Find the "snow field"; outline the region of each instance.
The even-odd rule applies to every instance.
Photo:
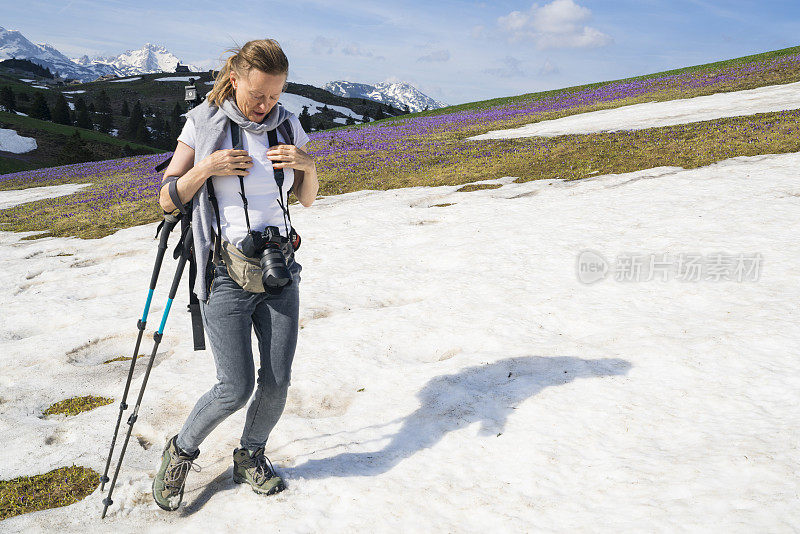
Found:
[[[676,100],[643,103],[573,115],[557,119],[541,121],[513,129],[497,130],[469,138],[473,140],[530,137],[535,136],[552,137],[567,134],[586,134],[600,132],[651,128],[737,116],[796,109],[800,108],[800,82],[785,84]]]
[[[231,454],[241,433],[244,409],[224,421],[200,447],[202,471],[189,473],[183,509],[168,515],[153,504],[149,486],[164,442],[179,429],[197,399],[216,382],[211,351],[193,352],[184,281],[160,347],[105,525],[120,532],[255,529],[274,516],[286,532],[401,531],[649,531],[791,532],[800,520],[798,497],[800,366],[793,349],[799,342],[796,270],[800,252],[793,226],[800,198],[796,177],[800,153],[733,158],[702,169],[657,168],[572,182],[493,180],[503,187],[460,194],[455,186],[360,192],[319,199],[309,210],[295,205],[292,218],[301,235],[301,328],[287,408],[267,444],[267,453],[287,481],[288,490],[267,499],[231,482]],[[0,434],[4,436],[0,480],[37,473],[74,462],[102,473],[129,362],[100,363],[132,351],[155,253],[154,224],[91,241],[49,238],[22,242],[19,234],[0,233],[0,287],[6,320],[1,323]],[[579,251],[590,248],[610,258],[619,253],[762,253],[764,261],[758,281],[578,282],[574,266]],[[4,520],[8,532],[49,529],[75,533],[99,522],[102,496],[98,492],[73,505]],[[86,393],[115,397],[116,403],[73,417],[38,417],[51,402]],[[168,259],[162,271],[141,352],[148,357],[175,263]],[[137,365],[128,404],[134,404],[147,359]]]

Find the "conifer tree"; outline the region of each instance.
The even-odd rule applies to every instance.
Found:
[[[165,117],[164,122],[164,134],[166,146],[164,148],[172,149],[177,138],[177,136],[173,137],[174,129],[170,119]]]
[[[308,110],[309,107],[306,105],[304,105],[302,110],[298,117],[298,119],[302,127],[305,131],[309,131],[311,126],[311,117]]]
[[[4,86],[0,92],[0,105],[8,112],[14,112],[16,109],[16,101],[14,93],[10,86]]]
[[[137,136],[141,135],[139,132],[140,126],[144,127],[144,117],[143,117],[141,104],[138,99],[132,110],[131,110],[126,132],[126,137],[133,140],[137,139]]]
[[[105,90],[101,90],[100,93],[95,96],[96,109],[99,116],[97,119],[97,129],[104,133],[109,133],[113,127],[113,121],[112,110],[109,98]]]
[[[105,90],[101,90],[95,98],[97,112],[111,114],[112,110],[109,98]]]
[[[113,126],[113,116],[109,113],[100,113],[98,121],[98,130],[104,133],[108,133],[112,130]]]
[[[94,153],[87,147],[85,142],[81,137],[77,128],[70,137],[68,137],[57,157],[59,164],[66,164],[77,163],[91,161],[95,159]]]
[[[60,92],[53,110],[52,117],[53,122],[66,125],[71,125],[70,110],[65,96]]]
[[[130,116],[130,112],[129,107],[127,101],[123,101],[123,102],[121,110],[121,115],[124,116],[128,117]]]
[[[88,110],[85,106],[84,109],[77,112],[76,126],[87,129],[94,129],[94,125]]]
[[[149,144],[151,141],[150,135],[143,120],[139,124],[134,139],[137,143],[144,144]]]
[[[174,124],[182,124],[181,120],[181,116],[184,112],[183,108],[180,104],[180,102],[176,102],[171,114],[172,119]]]
[[[152,121],[152,127],[153,145],[160,148],[167,148],[168,140],[167,132],[165,130],[166,124],[159,111],[157,109],[155,115]]]
[[[50,121],[51,119],[51,111],[42,93],[37,91],[34,100],[29,111],[29,115],[33,118]]]

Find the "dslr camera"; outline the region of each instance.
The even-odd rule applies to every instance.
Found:
[[[288,238],[281,235],[277,226],[267,226],[263,232],[251,230],[241,243],[242,253],[252,258],[259,258],[262,274],[262,279],[265,290],[279,290],[292,283],[292,277],[287,265],[284,249],[292,246]]]

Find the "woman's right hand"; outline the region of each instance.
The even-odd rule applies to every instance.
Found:
[[[232,175],[245,176],[249,173],[248,169],[253,166],[252,159],[246,150],[223,149],[212,153],[201,161],[201,163],[208,177],[215,176],[227,176]]]

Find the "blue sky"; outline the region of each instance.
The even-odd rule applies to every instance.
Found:
[[[150,42],[162,45],[187,63],[215,69],[224,50],[251,39],[271,37],[280,42],[290,61],[290,81],[318,85],[337,79],[369,83],[399,80],[408,81],[433,98],[454,104],[626,77],[800,45],[800,1],[627,0],[459,1],[402,0],[389,2],[298,0],[287,2],[248,1],[231,4],[233,9],[222,8],[223,2],[179,2],[83,0],[13,2],[0,0],[2,28],[21,31],[32,42],[48,42],[69,56],[115,55]]]

